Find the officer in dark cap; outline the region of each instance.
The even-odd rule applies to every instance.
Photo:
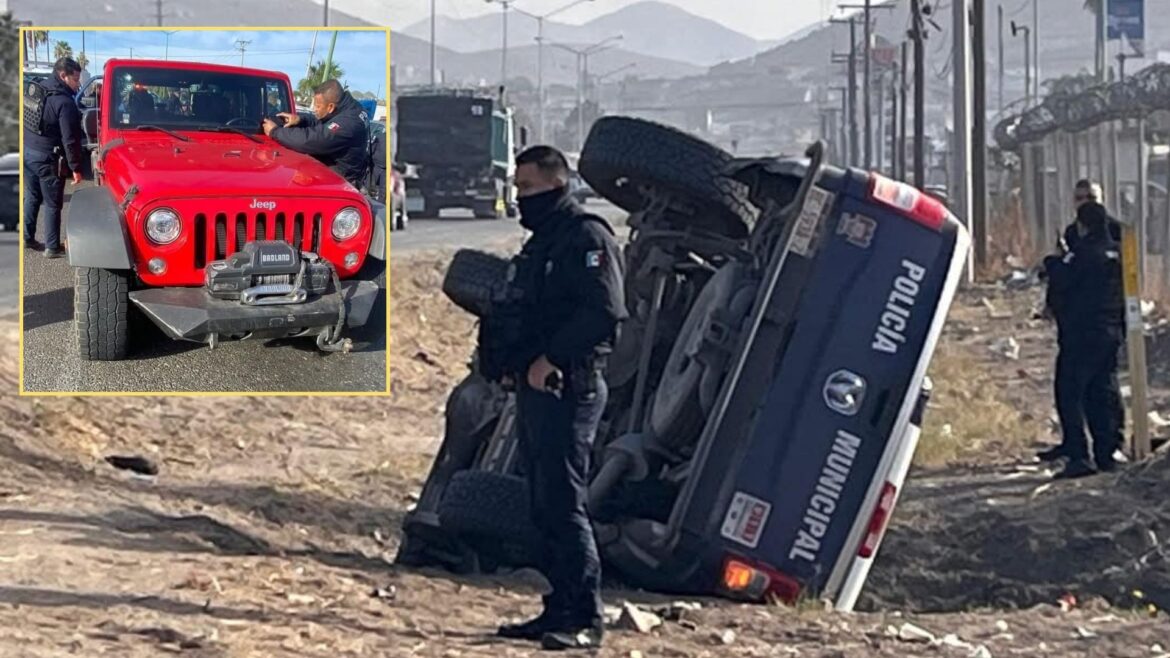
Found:
[[[312,156],[336,172],[358,189],[362,187],[368,164],[368,136],[366,122],[363,118],[363,109],[348,91],[344,90],[338,80],[330,79],[315,87],[313,99],[313,118],[306,120],[296,113],[277,113],[287,122],[282,127],[270,118],[263,120],[263,129],[266,134],[285,147]]]
[[[1091,201],[1079,205],[1077,212],[1077,238],[1066,254],[1049,256],[1044,262],[1049,281],[1048,301],[1057,322],[1059,350],[1056,372],[1056,399],[1062,434],[1061,453],[1069,461],[1057,477],[1079,477],[1116,469],[1114,453],[1123,442],[1124,411],[1117,378],[1118,354],[1125,331],[1123,288],[1119,246],[1110,228],[1112,220],[1101,203]]]
[[[28,83],[25,90],[24,155],[23,162],[25,187],[23,236],[26,248],[43,249],[47,258],[60,258],[65,253],[60,244],[60,229],[66,177],[71,177],[74,186],[82,181],[82,129],[80,115],[74,97],[80,86],[81,67],[73,58],[63,57],[55,62],[51,76],[40,82]],[[37,219],[43,205],[44,211],[44,245],[35,240]]]
[[[544,648],[553,650],[599,647],[603,630],[599,555],[586,504],[591,447],[608,397],[603,367],[621,321],[626,317],[621,257],[612,227],[602,218],[584,211],[568,193],[569,167],[563,154],[549,146],[534,146],[517,156],[516,186],[522,226],[533,232],[515,261],[514,283],[526,291],[520,312],[524,335],[508,350],[507,369],[516,379],[520,447],[530,490],[531,513],[542,540],[538,547],[539,568],[551,585],[552,592],[544,597],[544,611],[532,621],[500,627],[498,634],[505,637],[539,640]]]

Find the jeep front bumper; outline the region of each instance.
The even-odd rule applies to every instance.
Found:
[[[344,307],[345,317],[344,327],[352,328],[366,325],[381,287],[374,281],[340,281],[340,289],[311,297],[300,303],[272,305],[248,305],[236,300],[218,299],[211,297],[205,288],[153,288],[129,292],[130,299],[155,324],[172,338],[216,345],[221,339],[240,338],[273,338],[295,336],[325,335],[327,342],[335,342],[340,338],[334,334]]]

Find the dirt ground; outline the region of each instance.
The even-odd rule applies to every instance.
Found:
[[[490,634],[499,621],[536,612],[541,579],[530,572],[476,578],[392,566],[401,517],[414,501],[441,430],[442,399],[464,369],[475,326],[441,296],[442,257],[428,254],[392,264],[391,398],[15,398],[16,326],[0,323],[0,513],[0,657],[182,655],[199,658],[293,656],[522,656],[535,652],[530,644],[495,641]],[[1016,470],[1037,439],[1047,439],[1051,348],[1043,327],[1026,322],[1027,292],[1012,296],[979,290],[963,295],[939,360],[922,467],[917,467],[866,594],[870,612],[842,616],[814,609],[739,605],[713,600],[648,634],[616,629],[608,636],[604,656],[1170,656],[1170,627],[1166,614],[1148,609],[1170,595],[1161,545],[1149,547],[1170,532],[1170,506],[1163,502],[1170,471],[1165,462],[1043,490],[1043,474]],[[147,457],[159,466],[155,477],[115,469],[104,460],[111,455]],[[1013,334],[1021,345],[1020,361],[1010,361],[988,350],[988,342]],[[606,603],[662,604],[662,597],[610,588]],[[1081,599],[1066,612],[1058,604],[1068,593]]]

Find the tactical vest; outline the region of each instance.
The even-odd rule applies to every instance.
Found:
[[[25,87],[23,116],[25,128],[40,136],[44,136],[45,132],[44,115],[48,99],[54,95],[63,94],[59,91],[47,89],[44,85],[36,81],[30,81]]]

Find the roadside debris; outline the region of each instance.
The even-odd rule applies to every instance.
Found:
[[[373,589],[370,595],[371,597],[386,601],[392,601],[396,599],[396,588],[394,585],[390,585],[385,588],[378,587]]]
[[[989,344],[989,349],[993,352],[1009,360],[1019,360],[1021,346],[1014,336],[1010,336],[997,339]]]
[[[142,475],[156,476],[159,472],[158,466],[152,461],[144,457],[138,456],[121,456],[113,455],[105,457],[105,461],[114,467],[121,470],[127,470]]]
[[[663,624],[663,619],[653,612],[642,610],[637,606],[628,602],[623,602],[621,614],[616,624],[618,628],[635,631],[644,634],[649,633]]]

